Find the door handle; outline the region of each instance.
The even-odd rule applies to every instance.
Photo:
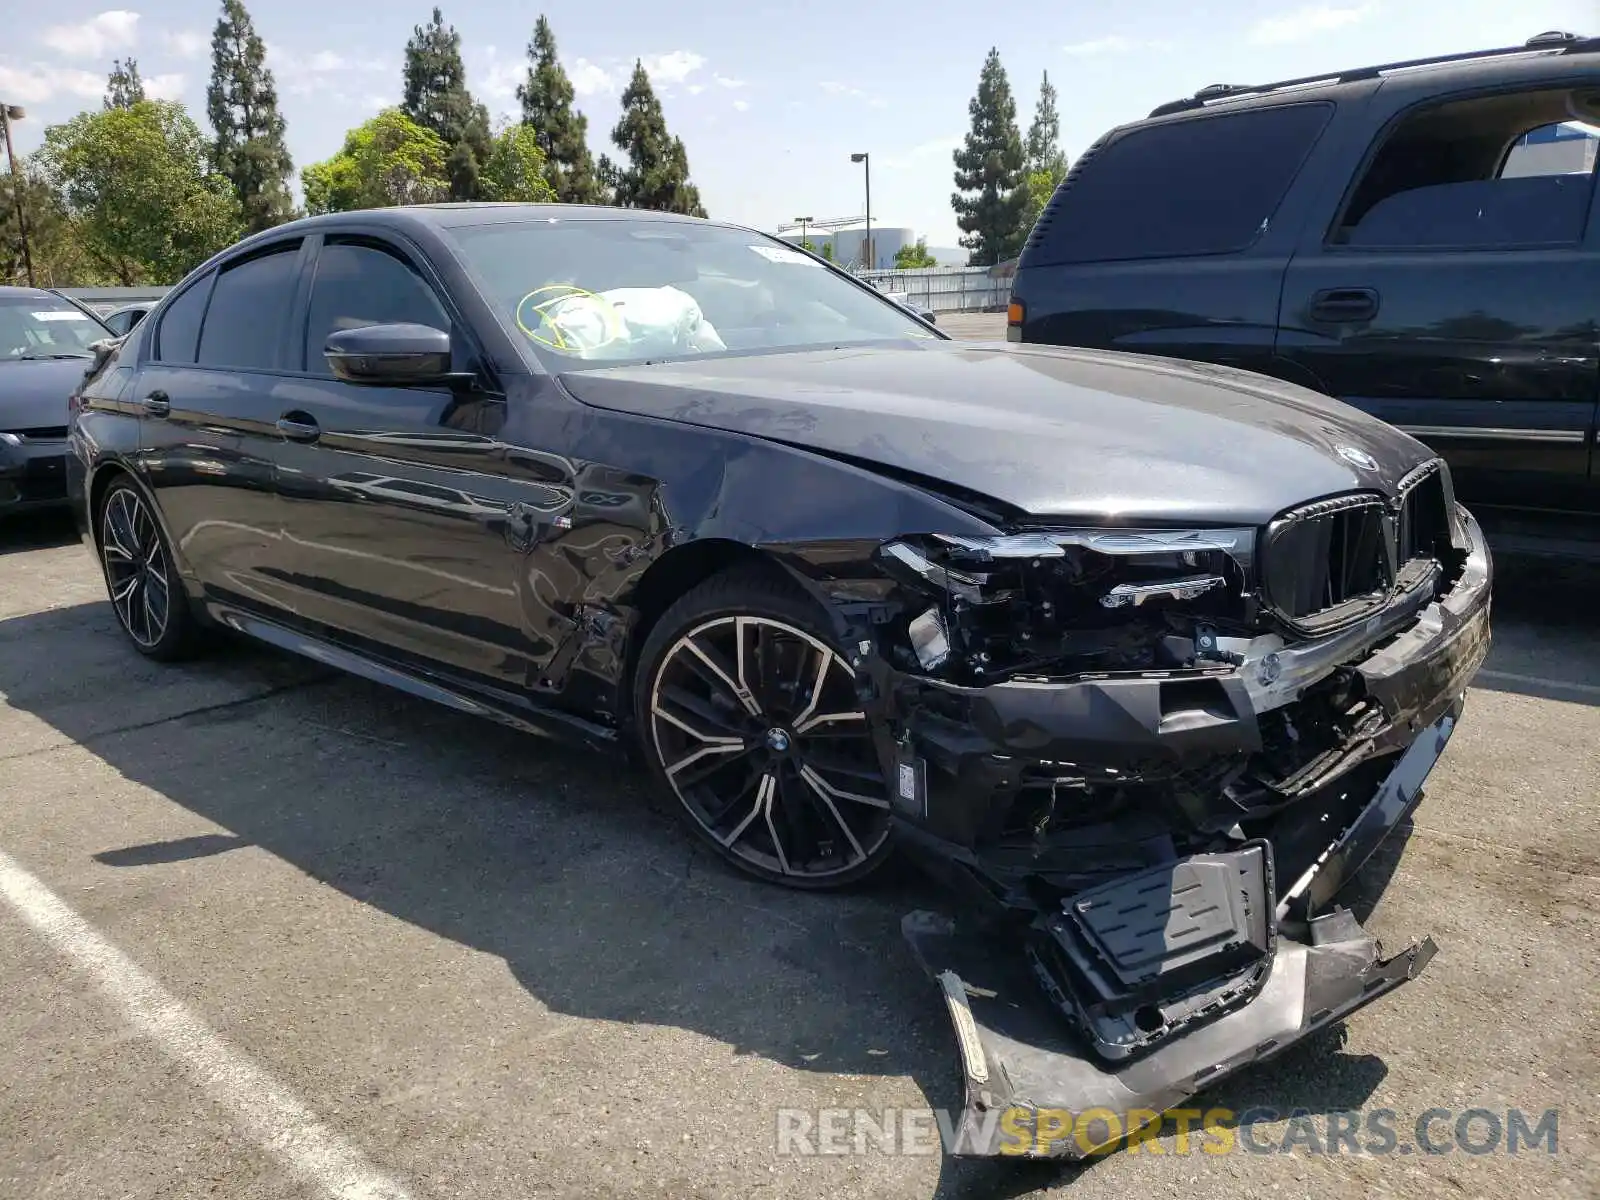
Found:
[[[150,392],[141,402],[142,408],[147,415],[158,417],[164,417],[169,415],[171,409],[170,400],[166,392],[158,389]]]
[[[299,442],[315,442],[320,435],[320,428],[313,418],[304,413],[288,413],[280,417],[276,422],[276,428],[288,440]]]
[[[1372,288],[1339,288],[1319,291],[1311,298],[1310,315],[1314,320],[1326,323],[1344,323],[1369,321],[1377,315],[1379,308],[1379,294]]]

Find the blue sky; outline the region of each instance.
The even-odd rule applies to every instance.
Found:
[[[913,227],[934,245],[955,246],[950,153],[967,127],[967,106],[989,45],[997,45],[1018,98],[1019,122],[1025,130],[1045,70],[1061,92],[1062,146],[1072,159],[1105,130],[1208,83],[1260,81],[1373,62],[1518,42],[1546,28],[1600,34],[1600,0],[1280,0],[1150,0],[1119,12],[1058,0],[1015,0],[992,7],[950,0],[874,5],[817,0],[801,5],[615,0],[599,4],[448,0],[443,15],[462,32],[469,85],[494,114],[512,113],[532,24],[541,10],[549,17],[597,152],[608,148],[620,89],[636,56],[646,60],[671,127],[687,144],[694,179],[712,216],[770,229],[797,216],[849,216],[862,212],[862,170],[848,161],[851,151],[871,152],[874,221]],[[9,22],[0,53],[0,101],[28,106],[28,119],[15,127],[20,151],[35,148],[45,127],[98,102],[113,57],[134,55],[153,92],[185,101],[203,126],[210,37],[220,5],[200,0],[126,0],[137,7],[55,0]],[[257,0],[250,7],[276,76],[297,168],[335,152],[346,129],[399,99],[402,50],[413,26],[429,17],[429,0],[357,9],[313,0]]]

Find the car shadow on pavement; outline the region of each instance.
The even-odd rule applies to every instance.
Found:
[[[66,545],[76,541],[78,536],[72,517],[68,512],[51,509],[39,512],[0,518],[0,556]]]
[[[121,775],[228,831],[141,846],[104,846],[92,857],[116,870],[162,871],[167,865],[255,845],[340,892],[393,917],[504,960],[521,986],[547,1008],[573,1017],[683,1028],[797,1070],[864,1076],[909,1076],[932,1108],[960,1106],[956,1047],[937,991],[916,966],[898,931],[905,911],[944,904],[934,887],[907,866],[847,894],[800,894],[745,880],[696,843],[675,815],[651,799],[644,774],[620,768],[620,756],[597,756],[469,717],[263,649],[228,644],[212,659],[173,668],[149,663],[123,644],[108,605],[95,602],[0,621],[0,688],[10,706],[44,723],[37,736],[79,743]],[[1338,1110],[1358,1106],[1384,1076],[1380,1059],[1340,1053],[1336,1040],[1321,1038],[1217,1088],[1200,1102],[1209,1107]],[[1031,1167],[945,1160],[936,1196],[1008,1195],[1094,1167]],[[815,1103],[809,1090],[763,1097],[762,1137],[774,1136],[777,1107]]]

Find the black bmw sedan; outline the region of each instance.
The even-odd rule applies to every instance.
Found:
[[[463,710],[638,753],[699,837],[741,871],[803,888],[861,880],[901,846],[947,883],[952,914],[911,913],[904,929],[955,1021],[969,1104],[952,1148],[961,1153],[1081,1154],[1093,1141],[1044,1114],[1108,1106],[1126,1128],[1401,985],[1435,952],[1427,939],[1387,959],[1335,896],[1417,802],[1488,647],[1490,560],[1476,522],[1454,499],[1448,469],[1416,440],[1323,396],[1231,369],[1095,351],[957,342],[831,265],[764,235],[703,220],[600,208],[450,205],[319,216],[253,236],[196,270],[89,376],[75,400],[69,487],[122,628],[140,654],[175,660],[220,626]]]

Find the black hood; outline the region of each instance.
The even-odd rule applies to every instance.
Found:
[[[86,369],[93,363],[91,358],[68,359],[0,360],[0,431],[47,427],[62,427],[68,424],[68,399],[82,381]]]
[[[567,373],[560,381],[577,399],[592,406],[732,431],[889,466],[946,482],[1037,515],[1102,519],[1261,524],[1284,509],[1307,499],[1363,488],[1389,493],[1402,475],[1433,455],[1416,440],[1338,401],[1267,377],[1212,365],[1089,350],[935,342],[920,346],[879,346],[705,359]]]

